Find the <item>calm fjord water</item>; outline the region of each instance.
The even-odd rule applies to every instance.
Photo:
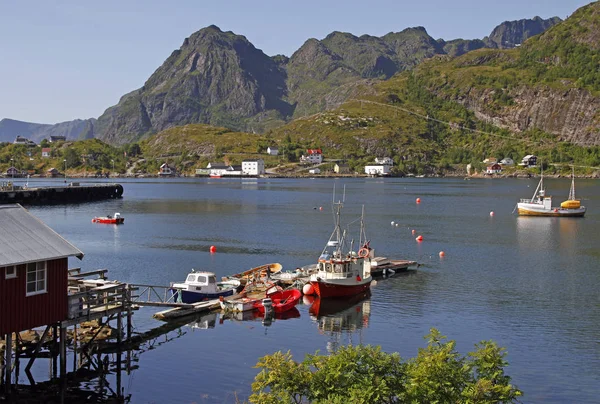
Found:
[[[124,180],[124,199],[68,206],[33,207],[29,210],[86,253],[82,263],[74,259],[70,264],[88,270],[108,268],[109,278],[134,283],[164,285],[184,278],[191,268],[210,270],[221,276],[269,262],[281,262],[286,270],[315,262],[332,230],[331,200],[334,183],[340,197],[344,185],[347,196],[342,218],[347,222],[358,217],[364,204],[367,234],[377,255],[417,260],[423,265],[416,271],[374,282],[370,299],[328,309],[330,317],[317,318],[305,304],[297,307],[301,316],[264,325],[259,321],[221,320],[219,315],[199,317],[195,325],[182,325],[137,355],[139,368],[125,378],[124,386],[133,403],[235,402],[235,396],[246,398],[257,369],[253,368],[260,356],[279,350],[291,350],[297,360],[319,349],[323,353],[339,344],[358,343],[381,345],[386,352],[396,351],[406,358],[415,356],[431,326],[457,341],[457,350],[467,354],[478,341],[492,339],[508,350],[508,373],[525,394],[523,403],[600,402],[600,188],[597,181],[578,180],[577,192],[589,210],[585,218],[523,218],[511,214],[518,199],[531,196],[538,180],[389,179],[222,179]],[[91,217],[119,211],[126,218],[123,227],[92,224]],[[547,180],[547,190],[558,202],[568,195],[569,180]],[[154,310],[142,309],[133,316],[136,327],[141,332],[160,324],[150,318]],[[425,238],[417,244],[412,229]],[[217,246],[217,254],[209,254],[210,245]],[[438,252],[445,251],[446,256],[440,260]]]

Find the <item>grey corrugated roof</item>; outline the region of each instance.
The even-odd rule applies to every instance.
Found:
[[[0,205],[0,267],[10,265],[75,256],[82,260],[84,253],[78,249],[37,218],[31,214],[19,204]]]

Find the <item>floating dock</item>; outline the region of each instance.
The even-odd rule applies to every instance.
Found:
[[[9,183],[3,183],[0,187],[0,204],[7,204],[18,203],[24,205],[57,204],[61,204],[76,203],[101,200],[122,198],[123,192],[123,185],[114,183],[88,184],[81,184],[77,182],[72,182],[64,186],[42,187],[27,187],[19,186]]]

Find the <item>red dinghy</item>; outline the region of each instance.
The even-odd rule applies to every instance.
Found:
[[[92,223],[111,224],[123,224],[124,222],[124,218],[120,216],[122,215],[118,212],[113,215],[115,216],[108,215],[105,217],[96,217],[92,219]]]
[[[272,293],[268,293],[266,298],[256,303],[254,307],[263,313],[267,310],[271,310],[275,313],[282,313],[293,309],[297,304],[302,296],[302,293],[297,289],[288,289],[286,290],[278,290]]]

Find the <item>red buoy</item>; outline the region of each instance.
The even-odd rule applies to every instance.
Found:
[[[444,257],[445,256],[445,252],[444,251],[440,251],[439,254],[440,257]]]
[[[412,235],[415,235],[416,234],[416,230],[414,228],[412,231]]]
[[[421,199],[420,198],[416,198],[416,202],[418,205],[421,201]]]
[[[416,237],[416,241],[423,241],[423,237],[424,236],[420,235]]]
[[[216,253],[216,246],[212,245],[214,246],[210,246],[210,253]]]

